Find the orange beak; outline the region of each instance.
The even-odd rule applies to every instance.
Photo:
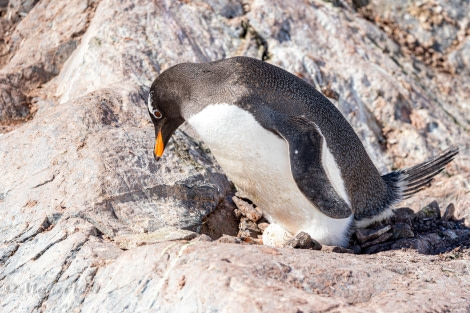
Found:
[[[159,158],[163,155],[164,149],[164,144],[162,136],[161,129],[158,133],[156,140],[154,151],[155,156],[158,158]]]

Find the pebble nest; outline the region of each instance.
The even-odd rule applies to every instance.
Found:
[[[323,246],[304,232],[299,233],[296,237],[286,243],[286,247],[306,249],[323,250],[341,253],[368,254],[390,250],[405,249],[412,249],[425,254],[439,254],[453,251],[457,252],[470,248],[470,229],[464,226],[464,220],[457,220],[454,215],[455,211],[455,206],[451,203],[444,208],[440,208],[437,202],[433,201],[417,212],[405,207],[394,210],[394,215],[387,219],[364,228],[352,228],[348,247]],[[239,221],[239,231],[237,237],[224,236],[218,241],[256,244],[262,244],[262,234],[265,228],[269,225],[255,205],[248,200],[236,196],[232,198],[237,208],[234,213]]]

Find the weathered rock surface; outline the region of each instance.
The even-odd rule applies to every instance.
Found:
[[[82,306],[83,311],[90,312],[128,311],[203,312],[219,311],[224,312],[256,311],[261,312],[325,312],[329,311],[346,312],[362,312],[380,308],[384,312],[468,311],[468,255],[464,258],[444,260],[437,256],[432,257],[410,254],[404,251],[383,253],[380,257],[367,255],[353,257],[348,254],[327,253],[309,250],[278,249],[262,246],[253,246],[199,242],[191,243],[167,243],[143,247],[122,255],[95,276],[95,283],[89,292],[97,296],[86,298]],[[124,269],[133,263],[140,276]],[[447,299],[441,302],[440,297]]]
[[[464,312],[470,310],[470,262],[468,229],[447,229],[437,234],[439,223],[454,223],[455,218],[470,227],[470,133],[470,90],[468,2],[462,1],[393,1],[385,5],[380,1],[263,1],[211,0],[204,2],[123,0],[23,1],[0,1],[0,312],[144,312],[148,311],[171,312],[295,312],[358,311],[408,312],[441,311]],[[447,213],[431,210],[430,224],[411,225],[406,214],[382,235],[391,234],[384,244],[366,247],[372,255],[339,254],[351,251],[333,248],[320,251],[269,248],[264,246],[216,242],[205,236],[186,242],[201,232],[215,239],[224,233],[233,236],[238,232],[232,199],[235,190],[196,135],[188,127],[176,133],[159,164],[152,159],[154,134],[146,109],[147,92],[152,80],[163,70],[182,61],[202,62],[244,54],[265,59],[302,77],[328,95],[354,127],[380,171],[416,164],[453,143],[461,147],[459,156],[429,188],[401,204],[417,211],[435,200],[441,205],[454,203]],[[402,237],[410,246],[391,245],[389,238]],[[442,238],[455,244],[434,247]],[[425,239],[414,241],[410,232]],[[446,217],[432,225],[438,216]]]

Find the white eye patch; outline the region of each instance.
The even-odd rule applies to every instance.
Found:
[[[148,99],[148,108],[149,112],[152,112],[153,114],[152,102],[153,104],[153,92],[152,90],[149,94]]]
[[[148,99],[148,109],[155,118],[158,119],[162,118],[162,114],[161,113],[158,109],[153,109],[152,105],[153,101],[153,92],[152,90],[149,94]]]

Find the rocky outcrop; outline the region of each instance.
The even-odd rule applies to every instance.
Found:
[[[239,55],[261,58],[284,68],[308,81],[332,99],[360,136],[369,154],[382,172],[420,162],[452,144],[460,145],[461,153],[431,187],[401,204],[417,211],[435,199],[443,208],[453,201],[456,218],[469,226],[470,214],[469,178],[470,80],[468,53],[469,25],[467,2],[426,1],[422,2],[395,1],[384,6],[380,1],[263,1],[211,0],[206,2],[122,0],[71,1],[44,0],[38,1],[0,1],[0,296],[0,310],[6,312],[122,311],[201,312],[258,311],[262,312],[359,311],[409,312],[438,311],[466,312],[470,307],[469,241],[433,249],[432,240],[469,232],[437,232],[440,221],[426,237],[426,250],[408,238],[409,248],[385,243],[386,251],[368,255],[341,254],[341,249],[306,250],[274,249],[257,245],[239,245],[212,241],[208,236],[237,235],[238,228],[232,200],[235,190],[199,138],[186,126],[176,133],[158,164],[152,157],[154,134],[146,109],[148,87],[159,72],[177,63],[209,61]],[[397,230],[409,234],[411,225]]]
[[[27,120],[33,115],[36,108],[32,102],[32,96],[37,92],[37,88],[59,74],[62,66],[76,48],[95,11],[94,7],[95,3],[89,3],[85,1],[79,0],[69,2],[39,1],[7,1],[8,5],[2,15],[0,25],[2,25],[0,32],[3,38],[0,42],[0,49],[3,53],[0,57],[0,65],[3,65],[0,71],[1,96],[0,101],[0,123],[4,125]]]

